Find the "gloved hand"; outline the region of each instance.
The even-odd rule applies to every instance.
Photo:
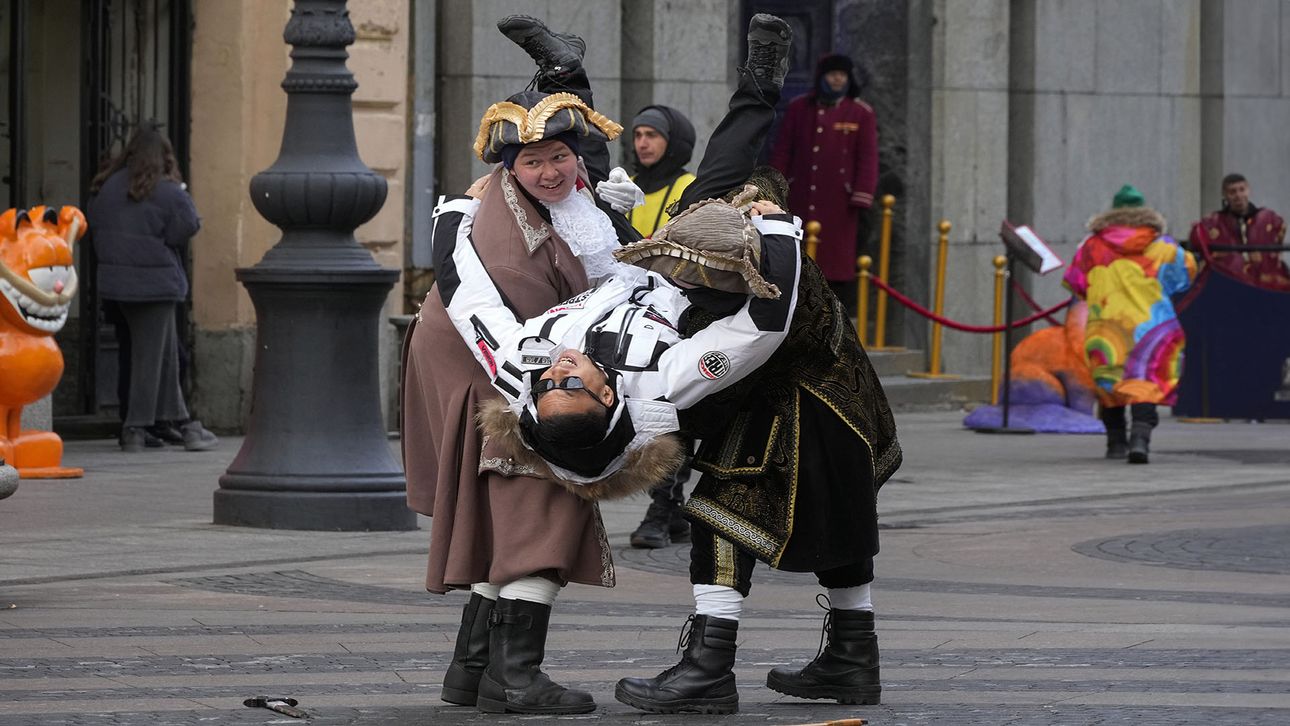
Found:
[[[607,203],[616,211],[625,214],[635,207],[643,205],[645,201],[644,192],[635,183],[631,181],[626,171],[621,167],[615,167],[611,171],[607,180],[600,182],[596,185],[596,192],[600,199]]]

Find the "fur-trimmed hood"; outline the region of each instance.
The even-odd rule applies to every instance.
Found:
[[[629,452],[622,467],[604,479],[586,484],[558,477],[547,462],[524,444],[519,427],[519,418],[502,399],[490,399],[480,405],[476,418],[479,429],[487,441],[509,458],[514,469],[523,470],[533,476],[557,482],[578,497],[589,500],[616,499],[647,490],[662,482],[680,467],[685,457],[685,448],[678,436],[670,434],[653,437],[642,446]]]
[[[1130,207],[1114,208],[1100,213],[1092,217],[1086,225],[1088,230],[1095,234],[1111,226],[1141,227],[1145,226],[1154,228],[1160,234],[1167,232],[1167,224],[1163,215],[1151,207]]]

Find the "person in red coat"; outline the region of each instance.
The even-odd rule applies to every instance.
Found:
[[[817,65],[813,90],[794,99],[789,103],[770,157],[770,163],[787,177],[790,183],[789,207],[805,221],[818,221],[821,225],[816,261],[836,292],[842,293],[854,284],[857,276],[857,230],[863,211],[872,206],[878,175],[877,123],[873,109],[858,98],[861,88],[851,59],[846,55],[833,54],[822,57]]]
[[[1210,251],[1210,246],[1276,247],[1284,244],[1286,236],[1286,223],[1282,217],[1268,207],[1258,207],[1251,202],[1248,180],[1242,175],[1235,173],[1225,176],[1222,182],[1223,203],[1221,209],[1194,223],[1190,233],[1189,246],[1197,255],[1226,274],[1261,288],[1277,290],[1290,290],[1290,270],[1278,251],[1265,252],[1224,249]]]

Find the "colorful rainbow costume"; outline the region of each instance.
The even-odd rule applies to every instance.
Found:
[[[1114,407],[1137,403],[1173,404],[1182,370],[1184,335],[1169,297],[1188,288],[1196,274],[1196,260],[1165,233],[1165,218],[1149,206],[1114,208],[1092,218],[1088,225],[1091,234],[1080,244],[1064,278],[1064,284],[1075,294],[1087,300],[1089,310],[1083,348],[1102,405]]]

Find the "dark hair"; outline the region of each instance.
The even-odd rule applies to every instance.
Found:
[[[113,159],[95,177],[90,186],[90,192],[96,195],[111,175],[124,168],[129,170],[129,197],[136,202],[144,200],[151,195],[158,181],[164,177],[179,184],[182,180],[171,143],[154,122],[146,122],[135,130],[122,153]]]
[[[542,439],[552,442],[558,442],[561,447],[574,448],[585,448],[600,442],[605,437],[608,428],[610,409],[602,407],[600,410],[584,413],[557,414],[543,417],[536,423],[535,428]]]
[[[1241,182],[1247,182],[1246,177],[1239,173],[1231,173],[1222,178],[1221,188],[1225,190],[1229,185]]]

